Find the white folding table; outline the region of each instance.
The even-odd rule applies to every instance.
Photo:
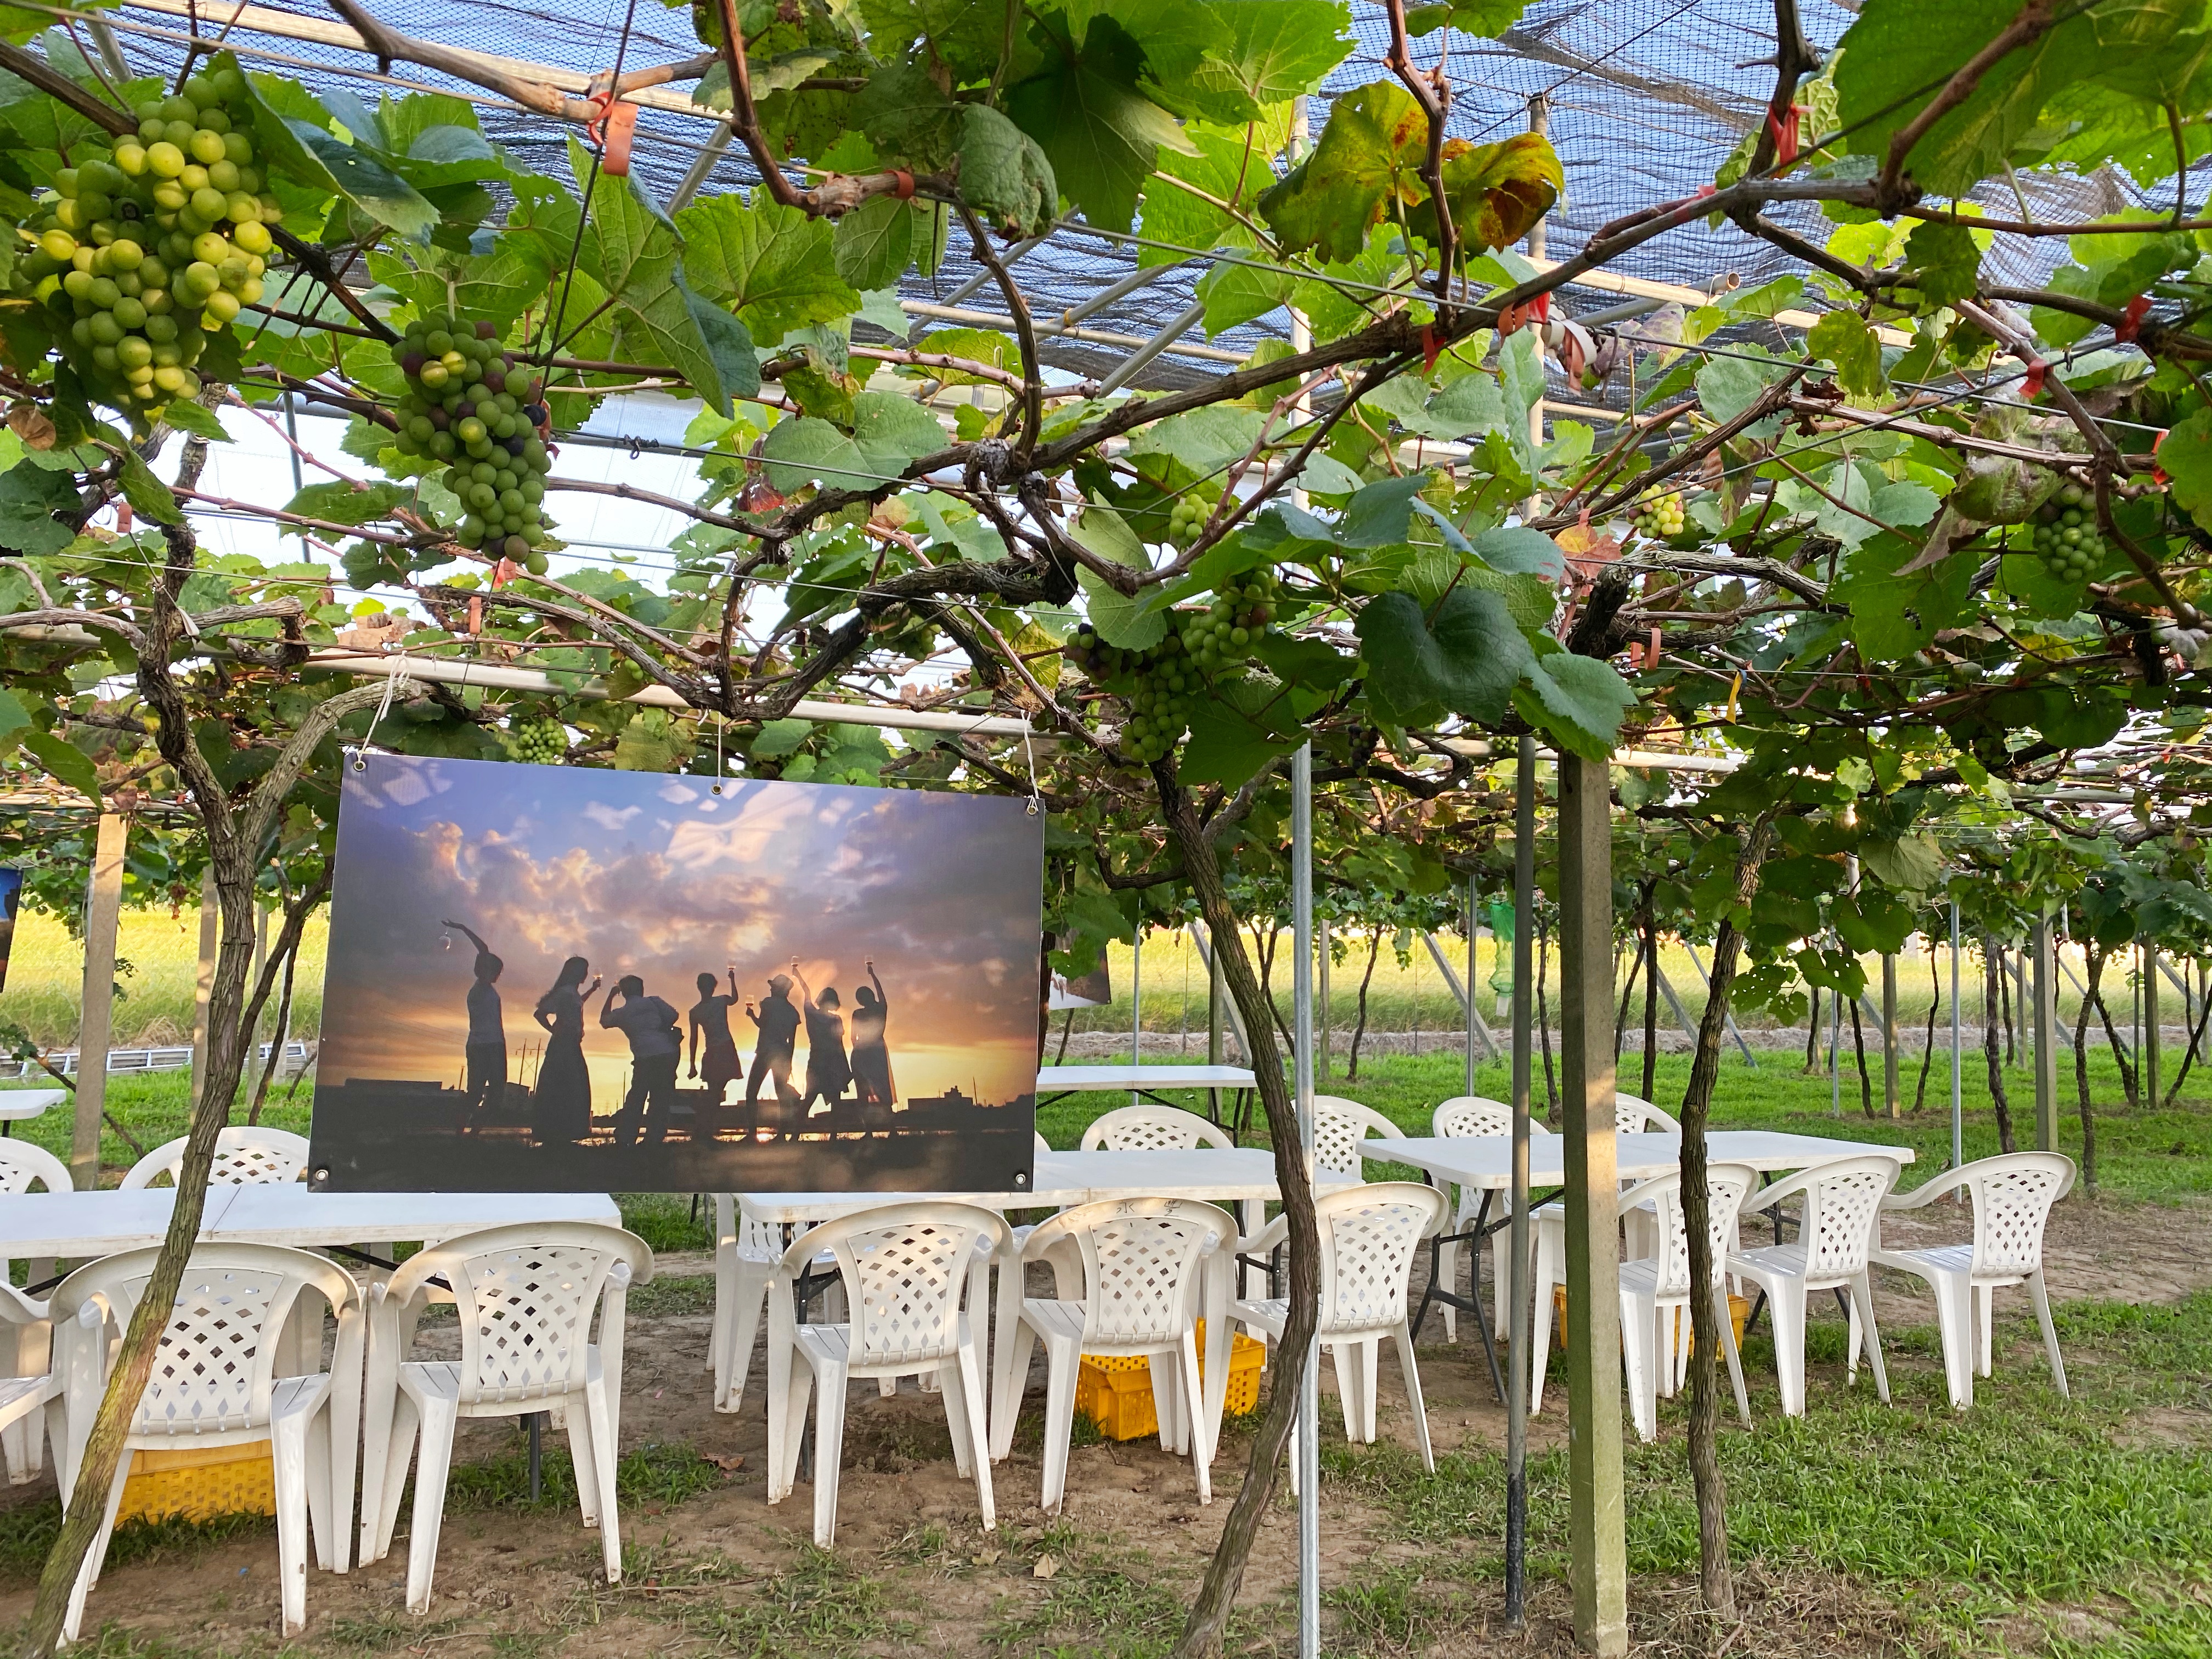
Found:
[[[1431,1237],[1431,1272],[1412,1327],[1417,1331],[1431,1303],[1445,1303],[1472,1316],[1501,1397],[1504,1387],[1487,1321],[1477,1300],[1443,1284],[1438,1268],[1443,1243],[1471,1241],[1477,1254],[1469,1271],[1478,1278],[1481,1243],[1509,1222],[1487,1220],[1492,1196],[1511,1186],[1512,1143],[1510,1135],[1459,1137],[1367,1138],[1358,1150],[1368,1160],[1411,1164],[1424,1170],[1432,1180],[1453,1181],[1482,1192],[1485,1199],[1473,1226],[1465,1232]],[[1812,1168],[1820,1164],[1869,1154],[1889,1155],[1907,1164],[1916,1157],[1911,1146],[1857,1142],[1783,1132],[1726,1130],[1707,1132],[1708,1160],[1747,1164],[1763,1174]],[[1616,1133],[1617,1174],[1622,1182],[1652,1179],[1679,1169],[1682,1139],[1678,1133]],[[1563,1186],[1565,1137],[1547,1133],[1528,1137],[1530,1188]]]
[[[1157,1091],[1163,1090],[1206,1090],[1213,1096],[1213,1116],[1220,1120],[1218,1095],[1226,1090],[1247,1097],[1256,1086],[1255,1076],[1249,1069],[1200,1063],[1133,1064],[1120,1062],[1093,1066],[1062,1066],[1039,1067],[1036,1095],[1039,1105],[1075,1092],[1129,1092],[1133,1104],[1139,1097],[1168,1105]],[[1241,1101],[1237,1115],[1241,1126],[1244,1114]]]
[[[440,1243],[466,1232],[520,1222],[578,1221],[620,1225],[620,1210],[608,1194],[576,1193],[315,1193],[300,1184],[210,1187],[199,1232],[200,1243],[252,1243],[314,1249],[348,1245],[362,1239]],[[0,1195],[0,1255],[88,1259],[159,1244],[166,1236],[174,1200],[173,1188]]]
[[[68,1097],[66,1090],[57,1088],[33,1090],[0,1090],[0,1136],[11,1135],[14,1122],[36,1118]]]

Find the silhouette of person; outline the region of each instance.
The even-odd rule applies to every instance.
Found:
[[[595,976],[587,987],[583,983],[589,969],[586,957],[573,956],[565,961],[554,985],[537,1003],[532,1016],[550,1036],[538,1073],[532,1134],[536,1144],[582,1141],[591,1133],[591,1084],[582,1050],[585,1000],[598,991],[601,981]]]
[[[801,1103],[801,1121],[811,1116],[813,1104],[818,1097],[830,1110],[833,1127],[837,1126],[836,1107],[844,1103],[843,1092],[853,1079],[844,1046],[845,1033],[839,995],[834,988],[827,988],[816,998],[794,958],[791,967],[803,997],[808,1052],[805,1092]]]
[[[895,1087],[886,1041],[889,1002],[870,957],[864,965],[872,985],[857,988],[851,1025],[850,1070],[859,1101],[888,1112],[895,1098]]]
[[[773,1078],[775,1094],[788,1123],[799,1098],[790,1080],[801,1012],[788,1000],[793,981],[787,975],[776,974],[769,981],[769,993],[757,1010],[750,1002],[745,1006],[746,1017],[758,1028],[759,1040],[748,1083],[745,1103],[748,1123],[757,1123],[758,1093],[764,1079]]]
[[[465,1044],[466,1078],[461,1128],[464,1133],[473,1133],[485,1118],[496,1115],[503,1104],[507,1071],[502,1006],[495,984],[504,967],[501,958],[490,952],[483,939],[462,922],[447,920],[441,924],[463,934],[475,948],[474,980],[466,997],[468,1031]]]
[[[619,980],[601,1011],[600,1026],[623,1030],[629,1042],[633,1059],[632,1082],[616,1122],[616,1146],[624,1151],[642,1139],[647,1146],[659,1146],[675,1106],[676,1073],[684,1050],[677,1012],[663,1000],[646,994],[641,979],[634,974]]]
[[[731,992],[726,996],[717,994],[718,981],[712,973],[702,972],[696,977],[701,1000],[690,1010],[690,1078],[700,1078],[701,1047],[704,1044],[706,1067],[703,1081],[712,1105],[720,1107],[729,1083],[743,1076],[744,1067],[728,1025],[728,1011],[740,1000],[736,987],[734,965],[727,969]]]

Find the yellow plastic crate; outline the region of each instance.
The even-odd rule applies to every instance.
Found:
[[[1081,1356],[1075,1409],[1092,1422],[1107,1438],[1120,1442],[1158,1434],[1158,1424],[1147,1358]],[[1237,1416],[1254,1410],[1258,1403],[1259,1382],[1266,1352],[1265,1344],[1239,1331],[1233,1334],[1230,1375],[1224,1403],[1224,1413]],[[1204,1322],[1200,1322],[1197,1333],[1202,1375],[1204,1360]]]
[[[174,1450],[135,1451],[117,1518],[179,1516],[197,1522],[238,1513],[274,1515],[273,1459],[267,1442]]]
[[[1553,1291],[1553,1346],[1562,1352],[1566,1349],[1566,1290],[1565,1285],[1555,1285]],[[1738,1346],[1741,1345],[1752,1304],[1744,1297],[1730,1292],[1728,1299],[1731,1322]],[[1687,1330],[1689,1316],[1686,1308],[1676,1311],[1678,1334],[1692,1352],[1695,1347]]]

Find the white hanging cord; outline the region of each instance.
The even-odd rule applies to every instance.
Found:
[[[1042,810],[1041,796],[1038,787],[1036,766],[1031,740],[1031,729],[1025,718],[1024,724],[1023,737],[1031,790],[1030,797],[1027,810],[1028,815],[1033,817],[1039,816]]]
[[[726,720],[718,715],[716,729],[716,759],[715,781],[709,792],[718,797],[723,793],[724,760],[723,749]]]
[[[367,750],[379,724],[389,713],[396,686],[404,675],[406,655],[404,647],[387,678],[381,699],[360,744],[353,750],[353,770],[358,772],[365,769]]]

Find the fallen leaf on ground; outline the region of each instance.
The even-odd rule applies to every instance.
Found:
[[[1041,1556],[1032,1567],[1032,1576],[1038,1579],[1049,1579],[1055,1576],[1060,1565],[1053,1555],[1047,1553]]]

